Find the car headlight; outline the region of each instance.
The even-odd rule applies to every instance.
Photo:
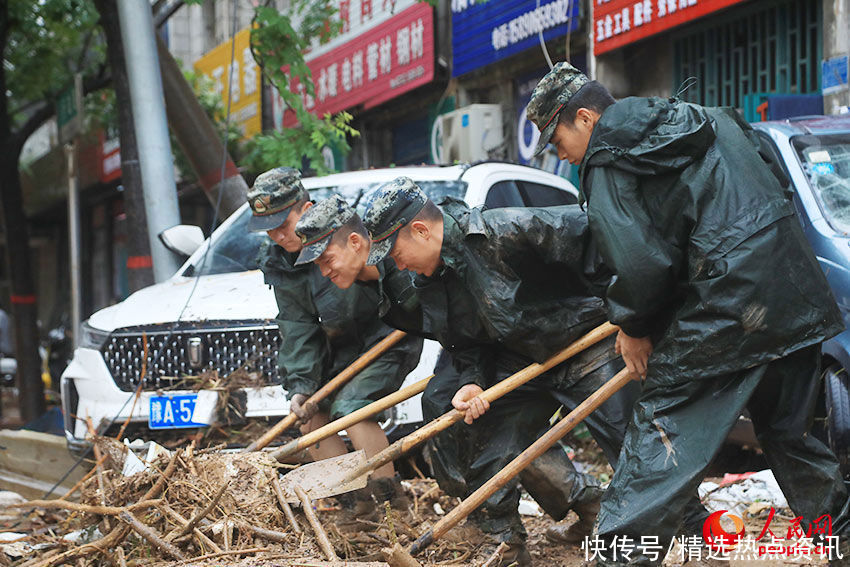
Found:
[[[81,326],[81,336],[78,344],[79,348],[88,348],[98,350],[102,347],[109,337],[110,333],[90,326],[86,321]]]

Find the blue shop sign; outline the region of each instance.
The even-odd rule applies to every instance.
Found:
[[[535,124],[528,120],[526,112],[533,90],[540,80],[549,71],[548,66],[537,71],[517,78],[515,82],[516,92],[515,102],[517,110],[517,126],[516,124],[518,154],[516,158],[518,162],[524,165],[531,165],[569,178],[570,164],[565,161],[560,164],[556,164],[554,169],[545,164],[545,151],[543,160],[533,157],[533,151],[539,141],[539,132]],[[585,73],[587,60],[585,52],[572,55],[570,62],[580,70]],[[568,171],[566,175],[562,175],[564,171]]]
[[[527,106],[530,101],[532,91],[543,76],[547,73],[548,69],[542,69],[537,72],[522,77],[516,81],[516,106],[518,110],[517,123],[518,162],[527,166],[533,158],[533,151],[539,139],[539,132],[534,123],[527,119],[526,112]]]
[[[831,94],[848,88],[848,55],[828,59],[822,60],[822,95]]]
[[[540,44],[538,36],[542,30],[544,41],[562,36],[578,28],[580,0],[470,0],[452,0],[452,20],[453,76],[459,76]]]

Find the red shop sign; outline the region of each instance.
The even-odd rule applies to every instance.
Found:
[[[745,0],[592,0],[594,4],[594,52],[598,55],[634,42],[680,25]]]
[[[121,177],[121,163],[120,144],[117,137],[107,138],[104,131],[100,130],[98,135],[99,139],[100,161],[100,182],[107,183],[115,180]]]
[[[306,110],[319,116],[340,111],[362,104],[368,109],[434,80],[434,40],[432,7],[425,3],[418,3],[342,45],[308,61],[315,87],[315,98],[302,94]],[[294,112],[288,110],[284,116],[284,125],[290,127],[296,123]],[[291,88],[301,90],[301,85],[294,81]]]

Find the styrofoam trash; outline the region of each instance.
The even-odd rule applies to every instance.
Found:
[[[711,512],[726,510],[743,518],[750,505],[755,502],[766,503],[777,509],[789,507],[787,501],[770,469],[766,469],[758,472],[740,481],[721,486],[712,482],[703,482],[698,489],[698,493],[705,507]]]
[[[17,517],[18,513],[18,509],[9,509],[8,507],[14,504],[18,504],[26,502],[26,499],[19,494],[11,491],[0,491],[0,520],[7,521]]]
[[[539,504],[530,496],[524,493],[519,500],[518,511],[520,515],[540,517],[545,514]]]
[[[27,537],[28,534],[15,532],[2,532],[0,535],[0,542],[14,542],[12,543],[0,543],[0,552],[10,557],[19,558],[29,555],[48,546],[47,544],[42,544],[32,545],[27,541],[14,541]]]

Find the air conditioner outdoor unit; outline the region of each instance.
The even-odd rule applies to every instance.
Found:
[[[503,130],[501,106],[497,104],[473,104],[442,115],[436,120],[432,139],[438,163],[471,162],[488,159],[491,152],[503,143]]]

